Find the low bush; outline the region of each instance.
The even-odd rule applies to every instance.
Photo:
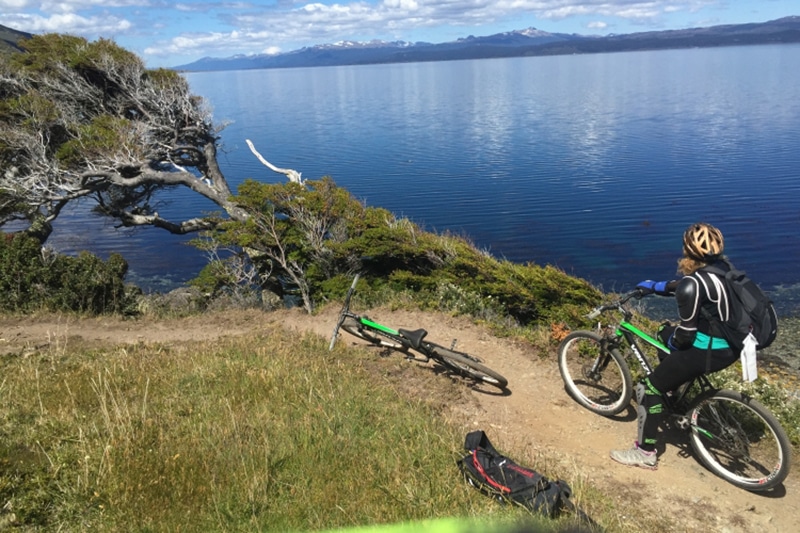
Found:
[[[95,314],[129,312],[135,291],[125,286],[124,279],[128,266],[120,254],[112,253],[107,262],[87,252],[82,252],[76,257],[58,254],[42,246],[37,239],[20,234],[6,234],[0,241],[0,312],[31,312],[40,310],[61,311]]]
[[[318,181],[307,181],[305,188],[293,183],[281,185],[244,182],[235,201],[257,215],[245,222],[227,222],[194,243],[205,250],[239,248],[240,254],[236,258],[249,258],[253,267],[245,270],[239,261],[213,261],[192,284],[211,295],[235,291],[234,286],[243,282],[259,290],[273,291],[281,299],[288,296],[298,299],[310,312],[316,304],[343,297],[354,271],[360,271],[364,280],[360,289],[383,294],[386,290],[408,294],[423,308],[434,308],[484,319],[503,315],[523,325],[533,324],[549,327],[551,323],[576,322],[586,309],[597,302],[602,294],[588,282],[568,275],[556,267],[514,263],[493,257],[463,237],[426,231],[408,219],[396,217],[385,209],[364,206],[328,177]]]

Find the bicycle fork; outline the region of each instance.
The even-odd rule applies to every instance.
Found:
[[[586,378],[596,382],[600,381],[602,376],[602,372],[612,359],[608,352],[618,344],[615,340],[605,336],[601,339],[600,346],[600,353],[594,360],[591,366],[587,368],[584,366],[584,373]]]

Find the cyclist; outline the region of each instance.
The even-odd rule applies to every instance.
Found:
[[[678,262],[678,273],[684,275],[680,280],[656,282],[649,279],[636,285],[642,294],[675,295],[680,321],[677,325],[663,324],[657,335],[670,350],[669,354],[658,354],[661,361],[650,375],[636,386],[638,425],[638,438],[631,449],[611,451],[610,455],[613,460],[622,464],[650,469],[658,468],[656,451],[657,433],[664,414],[663,395],[705,372],[716,372],[729,366],[739,359],[723,338],[711,336],[711,325],[700,309],[705,308],[712,316],[723,321],[728,317],[729,310],[727,296],[720,278],[700,271],[706,265],[714,264],[727,271],[729,267],[721,261],[724,243],[721,231],[710,224],[696,223],[689,227],[683,235],[683,255]]]

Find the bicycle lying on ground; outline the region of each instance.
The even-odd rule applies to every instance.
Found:
[[[350,311],[350,302],[359,278],[357,273],[347,293],[332,336],[329,349],[333,350],[340,328],[350,334],[371,344],[405,352],[407,358],[425,363],[433,359],[445,368],[462,376],[492,385],[504,390],[508,383],[506,378],[482,364],[481,360],[474,356],[454,350],[456,340],[449,348],[424,340],[428,332],[424,329],[393,329]],[[409,352],[413,350],[423,356],[421,360]]]
[[[700,462],[715,474],[736,486],[751,491],[769,490],[782,483],[789,473],[791,449],[787,435],[773,414],[759,402],[742,393],[715,388],[705,374],[668,393],[664,398],[669,420],[674,420],[678,428],[689,431],[689,440]],[[625,304],[632,298],[642,298],[641,291],[635,290],[610,303],[596,307],[587,317],[594,320],[607,311],[616,311],[622,314],[622,320],[615,324],[603,325],[598,321],[597,331],[580,330],[572,332],[563,339],[558,350],[559,369],[568,392],[579,404],[597,414],[611,416],[620,413],[628,407],[632,399],[634,381],[626,356],[632,355],[641,368],[640,380],[654,370],[650,362],[658,360],[649,354],[655,349],[668,353],[668,347],[632,324],[633,313]]]

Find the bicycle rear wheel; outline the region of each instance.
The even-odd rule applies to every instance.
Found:
[[[762,491],[771,489],[784,481],[790,470],[790,443],[781,425],[768,409],[758,402],[737,392],[726,390],[708,392],[699,396],[688,413],[691,428],[690,441],[701,463],[714,473],[737,487],[752,491]]]
[[[630,403],[633,391],[631,372],[626,362],[617,349],[604,348],[601,336],[591,331],[575,331],[565,337],[558,348],[558,362],[561,375],[569,394],[582,406],[597,414],[608,416],[615,415],[627,408]]]
[[[347,317],[341,325],[341,329],[354,336],[377,346],[381,346],[404,351],[407,349],[405,344],[388,336],[380,335],[373,330],[365,327],[356,319],[352,317]]]
[[[492,385],[501,389],[505,389],[508,383],[507,379],[500,374],[487,367],[474,357],[466,353],[454,351],[439,345],[428,343],[431,349],[431,355],[449,369],[465,377],[477,380]]]

